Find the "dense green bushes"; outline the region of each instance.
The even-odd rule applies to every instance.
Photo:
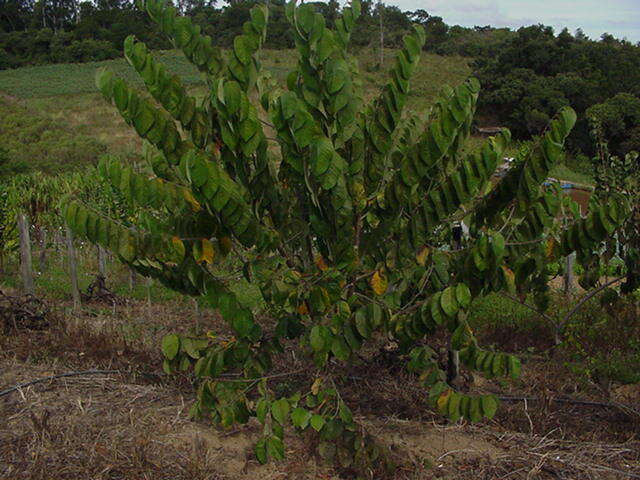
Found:
[[[640,151],[640,98],[630,94],[622,93],[586,110],[586,115],[594,128],[598,128],[603,138],[608,144],[610,150],[613,154],[623,156],[633,151]]]
[[[585,113],[590,106],[603,102],[620,93],[630,94],[602,108],[609,110],[631,107],[632,95],[638,96],[640,92],[640,47],[624,40],[618,40],[607,34],[598,41],[590,40],[579,33],[574,36],[565,30],[555,36],[552,27],[539,25],[519,29],[517,34],[506,40],[497,52],[482,54],[475,60],[474,69],[483,86],[483,93],[480,99],[480,114],[486,120],[508,127],[519,138],[526,138],[541,131],[555,111],[561,106],[570,105],[577,111],[579,120],[569,140],[570,147],[592,154],[592,143]]]
[[[71,32],[64,32],[55,34],[50,30],[45,29],[34,31],[0,33],[0,68],[13,68],[25,65],[53,63],[70,63],[105,60],[119,57],[119,53],[110,42],[104,40],[86,39],[77,40]]]

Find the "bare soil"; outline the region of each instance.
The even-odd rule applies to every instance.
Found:
[[[187,414],[193,398],[192,380],[184,376],[168,377],[161,373],[158,340],[169,331],[184,330],[196,320],[206,328],[221,330],[216,317],[209,312],[196,313],[184,305],[148,305],[130,300],[126,305],[93,305],[74,315],[66,305],[58,306],[47,330],[22,330],[0,338],[0,391],[20,383],[60,373],[90,369],[116,370],[121,373],[98,374],[56,379],[25,387],[0,397],[0,479],[190,479],[336,479],[349,478],[315,456],[313,438],[287,437],[285,461],[259,466],[251,450],[261,433],[257,422],[226,431],[214,428],[205,420],[192,422]],[[449,424],[428,408],[425,391],[401,366],[393,355],[382,349],[343,374],[340,389],[362,425],[373,434],[400,460],[392,479],[609,479],[640,478],[640,387],[631,385],[615,386],[608,390],[574,376],[558,357],[524,356],[524,378],[515,382],[494,382],[471,376],[465,378],[474,390],[520,397],[503,403],[495,419],[475,426],[464,422]],[[557,398],[571,398],[604,403],[599,405],[559,402]]]

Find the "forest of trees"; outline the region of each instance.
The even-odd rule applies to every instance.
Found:
[[[551,114],[563,106],[570,105],[578,112],[579,121],[569,140],[570,149],[592,155],[591,132],[595,115],[602,117],[602,130],[610,139],[615,153],[621,154],[640,149],[638,125],[640,98],[640,45],[605,34],[598,40],[589,39],[580,29],[574,35],[565,29],[557,35],[551,27],[538,25],[520,28],[516,31],[488,26],[464,27],[447,25],[442,18],[423,10],[405,12],[394,6],[364,0],[361,15],[352,37],[354,48],[379,48],[381,23],[385,48],[401,47],[401,39],[413,23],[422,23],[426,32],[425,50],[442,55],[459,55],[471,58],[474,74],[483,84],[478,116],[483,124],[508,126],[516,138],[525,139],[539,133],[549,121]],[[71,0],[0,0],[0,70],[30,65],[104,60],[120,56],[124,39],[131,33],[154,49],[171,48],[167,39],[158,32],[131,0],[98,0],[94,2]],[[240,33],[254,1],[231,1],[222,5],[210,0],[177,0],[176,7],[181,13],[188,15],[220,46],[229,47],[234,37]],[[293,48],[293,38],[284,14],[284,0],[271,0],[267,48]],[[340,12],[340,4],[335,0],[314,3],[331,27]]]
[[[606,113],[607,133],[615,133],[619,138],[615,143],[616,153],[623,154],[640,149],[639,135],[630,131],[638,126],[640,95],[640,47],[629,42],[618,40],[610,35],[603,35],[599,41],[591,41],[579,31],[573,36],[566,29],[555,36],[552,27],[537,25],[520,29],[502,43],[495,55],[479,55],[474,62],[474,69],[483,86],[481,101],[481,112],[492,117],[511,130],[517,137],[524,138],[537,133],[547,125],[552,115],[560,107],[570,105],[577,111],[579,120],[570,139],[570,147],[589,152],[592,141],[590,137],[590,116]],[[594,107],[603,102],[607,104]]]
[[[45,1],[17,0],[0,0],[0,69],[35,64],[98,60],[120,56],[122,42],[127,35],[133,34],[154,48],[170,48],[167,40],[160,36],[132,2],[125,0],[99,0],[95,2],[68,0]],[[404,12],[397,7],[369,1],[363,2],[363,12],[353,36],[353,45],[363,47],[374,41],[378,44],[380,19],[382,14],[385,47],[400,47],[402,37],[414,22],[422,23],[427,31],[427,47],[439,53],[477,54],[482,49],[468,45],[470,39],[476,39],[478,32],[491,31],[486,43],[491,43],[507,34],[509,30],[481,29],[470,29],[459,27],[448,27],[440,17],[429,15],[426,11]],[[190,16],[219,45],[228,47],[235,36],[241,33],[243,23],[249,18],[249,10],[256,3],[252,1],[234,1],[218,8],[214,2],[194,1],[179,1],[176,6],[181,12]],[[267,48],[293,48],[293,37],[284,14],[284,0],[270,1],[270,15]],[[330,25],[338,16],[341,6],[336,0],[317,2],[317,7],[324,15]]]

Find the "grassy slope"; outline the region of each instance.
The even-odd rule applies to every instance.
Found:
[[[142,83],[133,69],[122,59],[78,64],[62,64],[28,67],[12,70],[0,71],[0,92],[23,99],[32,99],[64,95],[74,95],[90,93],[96,93],[94,82],[95,71],[99,68],[106,67],[129,82],[141,87]],[[470,73],[467,60],[461,57],[444,57],[425,53],[414,78],[413,95],[419,102],[415,107],[431,103],[444,84],[456,85],[466,78]],[[187,86],[195,86],[204,85],[203,79],[192,65],[177,50],[156,52],[156,57],[164,64],[170,72],[178,74]],[[261,54],[261,63],[274,77],[283,82],[290,68],[294,66],[296,61],[294,50],[264,50]],[[373,70],[373,66],[376,60],[371,52],[363,50],[356,54],[363,72],[365,93],[373,93],[386,77],[386,68],[380,71]],[[391,66],[394,55],[393,50],[387,50],[385,60],[385,67]]]
[[[15,98],[10,102],[0,102],[0,111],[6,119],[0,122],[0,144],[13,153],[13,158],[49,172],[76,168],[83,163],[93,163],[102,149],[88,140],[95,140],[111,153],[128,157],[135,156],[140,150],[140,141],[134,131],[126,125],[114,107],[106,103],[96,91],[94,78],[97,68],[106,67],[141,89],[143,83],[123,58],[109,61],[78,64],[59,64],[0,71],[0,93]],[[470,75],[468,60],[460,57],[444,57],[425,53],[414,77],[408,109],[423,110],[432,104],[443,85],[456,86]],[[361,68],[365,98],[372,98],[387,79],[386,73],[394,58],[394,51],[386,51],[384,69],[376,69],[377,54],[368,50],[362,50],[356,54]],[[166,66],[169,71],[178,74],[193,94],[200,96],[206,93],[203,78],[179,51],[157,51],[157,56]],[[263,65],[281,84],[296,61],[294,51],[266,50],[261,53]],[[554,177],[581,183],[591,183],[591,177],[560,164],[552,173]],[[471,138],[469,144],[470,151],[479,148],[482,142],[481,138]],[[516,144],[506,153],[513,156],[517,150]],[[56,135],[43,133],[47,130],[54,130]],[[28,149],[19,148],[28,143]],[[25,137],[25,130],[31,130]]]
[[[92,137],[105,145],[111,153],[128,156],[140,151],[140,141],[134,131],[125,124],[114,107],[110,105],[97,93],[94,81],[96,69],[106,66],[135,86],[142,87],[142,83],[133,69],[122,59],[80,64],[63,64],[21,68],[16,70],[0,71],[0,94],[9,95],[28,110],[23,114],[52,119],[59,129],[66,130],[71,134]],[[457,85],[470,74],[466,59],[425,54],[416,74],[409,106],[415,109],[422,109],[432,104],[443,84]],[[194,67],[177,51],[164,51],[156,54],[169,71],[178,74],[194,95],[205,95],[204,80]],[[261,53],[263,66],[281,83],[297,60],[293,51],[279,51],[267,50]],[[386,70],[376,71],[372,68],[375,62],[373,55],[366,51],[360,51],[358,58],[363,73],[364,93],[367,98],[375,95],[387,77]],[[0,130],[0,145],[7,142],[10,150],[20,150],[4,140],[2,136],[13,137],[17,131],[17,126]],[[387,51],[386,61],[389,66],[393,59],[393,51]],[[51,164],[67,161],[63,158],[51,158]],[[0,102],[0,113],[7,112],[7,106]],[[42,154],[51,157],[50,149],[42,148]],[[27,119],[26,123],[33,123],[34,119]],[[38,156],[36,152],[32,152],[31,157]],[[31,148],[37,151],[37,145]]]

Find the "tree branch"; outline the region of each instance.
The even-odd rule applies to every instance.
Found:
[[[553,319],[549,316],[543,312],[541,312],[534,307],[530,305],[516,297],[507,293],[505,293],[501,292],[501,296],[502,296],[522,305],[523,306],[533,311],[544,318],[548,321],[554,323]]]
[[[625,278],[625,276],[621,276],[614,279],[604,284],[583,297],[574,307],[573,309],[564,316],[562,323],[566,323],[575,313],[582,305],[598,293],[614,283],[616,283]]]

